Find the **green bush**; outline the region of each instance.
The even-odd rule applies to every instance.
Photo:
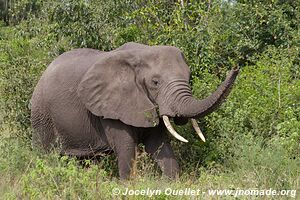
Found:
[[[289,150],[290,157],[294,157],[299,154],[299,123],[297,123],[299,114],[299,79],[294,79],[290,70],[290,66],[292,66],[293,60],[297,55],[297,51],[288,50],[290,51],[270,49],[258,59],[256,66],[250,66],[243,68],[237,82],[229,99],[219,111],[212,114],[206,118],[208,129],[208,134],[213,136],[212,140],[216,140],[212,148],[214,153],[216,150],[224,162],[231,161],[226,157],[233,155],[238,152],[239,147],[244,148],[238,144],[249,137],[256,137],[261,138],[267,143],[274,140],[280,140],[283,147]]]
[[[5,43],[1,45],[1,49],[5,50],[1,54],[0,59],[1,67],[0,65],[1,83],[1,90],[3,106],[2,105],[3,112],[2,116],[6,125],[10,130],[12,136],[17,135],[26,139],[30,139],[30,123],[29,118],[30,110],[30,100],[33,89],[42,72],[45,69],[47,62],[44,61],[49,59],[47,53],[40,49],[36,48],[35,44],[26,39],[19,38],[17,39],[11,39],[9,43]]]

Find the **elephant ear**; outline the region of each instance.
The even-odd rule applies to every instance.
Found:
[[[135,56],[127,51],[115,51],[102,54],[103,57],[99,60],[86,72],[78,86],[78,90],[77,90],[79,97],[89,111],[98,116],[105,118],[120,120],[126,124],[138,127],[155,127],[159,122],[156,106],[151,101],[148,97],[146,92],[136,79],[136,72],[139,70],[141,63]]]

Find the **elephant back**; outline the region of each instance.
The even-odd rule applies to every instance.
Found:
[[[81,49],[75,49],[64,53],[59,56],[47,67],[35,88],[31,101],[31,105],[35,107],[35,104],[42,104],[44,107],[48,103],[52,103],[62,99],[69,95],[75,95],[78,84],[83,76],[86,72],[101,56],[103,52],[93,49],[83,48]]]

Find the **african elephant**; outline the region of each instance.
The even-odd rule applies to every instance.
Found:
[[[171,147],[166,131],[167,129],[175,137],[184,142],[188,142],[174,130],[169,120],[171,117],[176,124],[186,124],[192,118],[193,125],[200,137],[204,138],[194,118],[203,117],[216,109],[227,96],[239,71],[238,69],[232,69],[225,80],[214,93],[202,100],[198,100],[193,97],[189,84],[190,71],[185,61],[183,53],[177,48],[170,46],[149,46],[130,42],[132,43],[127,43],[115,50],[108,52],[103,52],[93,49],[86,48],[73,50],[62,54],[53,61],[44,72],[35,89],[31,101],[31,119],[33,130],[33,143],[47,151],[55,147],[60,148],[61,154],[82,157],[91,156],[107,152],[113,152],[117,154],[119,174],[121,179],[126,179],[130,177],[132,162],[135,157],[137,145],[141,143],[145,146],[145,150],[159,165],[164,175],[173,178],[179,173],[179,167]]]

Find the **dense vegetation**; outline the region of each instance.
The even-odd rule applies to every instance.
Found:
[[[115,187],[124,188],[161,188],[168,187],[179,188],[220,189],[254,188],[265,189],[300,189],[300,34],[299,30],[300,12],[300,1],[287,0],[257,1],[244,0],[228,1],[222,0],[190,1],[158,0],[145,1],[141,0],[53,0],[29,0],[9,1],[1,0],[0,5],[0,110],[0,198],[9,199],[91,199],[112,198],[111,190]],[[50,155],[41,154],[31,147],[30,108],[29,102],[33,89],[41,74],[54,57],[70,49],[81,47],[89,47],[107,51],[115,48],[128,41],[132,41],[153,45],[172,45],[180,48],[185,54],[192,73],[193,93],[200,98],[209,95],[225,77],[227,70],[238,65],[241,71],[236,84],[226,103],[222,105],[218,111],[200,120],[200,124],[207,139],[206,143],[201,143],[189,125],[176,129],[191,142],[185,145],[174,140],[173,145],[182,168],[182,176],[176,183],[161,179],[156,165],[143,153],[138,157],[138,172],[135,179],[125,184],[117,181],[117,170],[114,156],[109,156],[96,163],[89,160],[79,162],[74,158],[60,157],[55,151]],[[140,196],[131,196],[132,199],[146,197]],[[160,199],[171,198],[161,195]],[[4,2],[9,2],[5,8]]]

